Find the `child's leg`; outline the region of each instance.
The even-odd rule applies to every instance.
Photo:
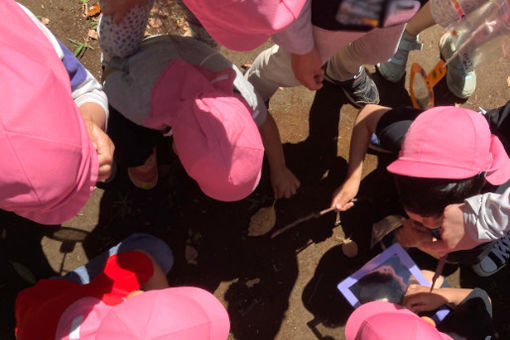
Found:
[[[257,56],[252,65],[248,70],[246,74],[246,77],[265,101],[269,100],[279,87],[290,87],[297,86],[301,83],[295,78],[291,65],[291,58],[290,53],[276,45],[273,46],[263,51]]]
[[[127,238],[108,250],[91,260],[86,264],[77,268],[73,271],[66,274],[62,279],[74,282],[78,284],[87,284],[103,270],[106,262],[110,256],[118,253],[139,250],[150,255],[159,266],[164,273],[167,274],[173,265],[173,255],[167,244],[163,241],[151,235],[145,234],[133,234]]]
[[[106,63],[113,57],[126,57],[132,55],[138,48],[144,37],[144,33],[149,19],[149,14],[155,0],[147,0],[146,5],[137,6],[133,7],[125,16],[121,22],[116,25],[113,21],[113,16],[101,16],[100,22],[98,27],[99,41],[103,54],[103,62]],[[100,0],[100,6],[104,6],[104,2]]]
[[[111,139],[116,146],[114,157],[117,164],[128,167],[128,175],[135,186],[141,189],[150,189],[157,185],[158,177],[156,151],[156,145],[161,136],[161,132],[140,126],[130,121],[112,107],[110,107],[109,127],[108,132]]]
[[[395,25],[397,26],[379,29],[375,29],[367,33],[338,51],[335,55],[330,58],[326,71],[326,75],[333,80],[340,82],[348,80],[358,75],[361,66],[365,64],[375,64],[379,62],[388,60],[396,51],[399,41],[404,29],[405,25]]]

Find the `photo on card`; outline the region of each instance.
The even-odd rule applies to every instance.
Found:
[[[400,244],[396,243],[369,261],[361,268],[338,284],[337,288],[354,308],[358,308],[361,304],[372,301],[386,301],[401,305],[406,292],[409,285],[415,283],[426,286],[431,286],[418,267]],[[432,318],[437,322],[441,321],[450,311],[446,306],[439,309]]]

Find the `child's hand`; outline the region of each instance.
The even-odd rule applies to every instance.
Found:
[[[347,179],[344,183],[334,194],[332,201],[331,206],[332,207],[339,211],[344,211],[350,209],[354,205],[353,200],[357,194],[359,189],[360,181],[353,179]]]
[[[118,23],[122,21],[127,12],[133,7],[137,5],[146,5],[148,0],[102,0],[100,3],[101,8],[101,12],[105,15],[113,15],[113,19],[114,23]]]
[[[98,176],[98,182],[105,181],[110,177],[112,169],[113,157],[115,147],[113,143],[107,134],[99,127],[95,123],[90,120],[85,120],[85,124],[86,124],[91,141],[97,153],[98,161],[99,165]]]
[[[441,240],[437,240],[431,243],[427,243],[423,244],[423,248],[429,251],[434,251],[442,255],[454,251],[471,249],[479,245],[482,241],[474,240],[470,235],[470,233],[464,221],[464,208],[466,204],[462,203],[463,204],[452,204],[447,206],[444,210],[442,219],[441,236]]]
[[[272,185],[276,200],[283,197],[288,198],[295,194],[300,185],[300,181],[296,177],[286,166],[283,169],[277,172],[272,172],[270,177]]]
[[[434,289],[432,293],[429,293],[430,287],[415,284],[411,284],[408,288],[406,294],[404,298],[404,306],[412,311],[416,313],[435,310],[444,304],[449,302],[443,295],[443,288]]]
[[[314,47],[311,51],[307,53],[302,55],[294,54],[291,55],[291,62],[293,71],[296,78],[302,84],[306,87],[311,90],[317,90],[321,88],[324,76],[324,71],[322,68],[322,64],[320,55],[317,49]]]

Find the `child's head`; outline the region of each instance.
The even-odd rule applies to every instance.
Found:
[[[395,182],[402,204],[407,211],[421,216],[434,217],[440,216],[447,205],[455,203],[462,203],[464,199],[480,193],[486,181],[494,185],[501,185],[510,179],[510,160],[498,138],[491,133],[487,121],[481,114],[471,110],[457,107],[437,107],[421,113],[410,127],[405,137],[398,159],[388,166],[388,171],[395,174]]]
[[[159,129],[171,126],[177,155],[189,176],[195,180],[206,195],[221,201],[235,201],[246,197],[254,190],[260,179],[264,150],[260,134],[251,114],[252,112],[245,100],[239,95],[233,92],[234,69],[227,69],[218,73],[193,65],[181,60],[174,60],[169,64],[156,83],[152,92],[150,118],[144,123],[149,127]]]
[[[432,325],[404,307],[392,303],[381,301],[373,301],[362,305],[355,310],[350,316],[346,323],[345,332],[346,340],[377,340],[381,339],[404,340],[414,339],[417,340],[451,340],[452,338],[446,334],[440,332]]]
[[[306,1],[302,0],[266,0],[262,1],[246,0],[242,1],[236,0],[184,0],[185,5],[196,15],[200,22],[214,39],[227,48],[240,51],[249,51],[261,45],[272,35],[283,29],[294,21],[299,15]]]
[[[69,76],[50,42],[15,1],[1,1],[0,12],[9,13],[9,22],[0,22],[0,40],[2,47],[0,51],[0,95],[2,106],[0,117],[0,208],[17,214],[43,224],[59,224],[75,216],[86,203],[96,183],[98,168],[97,156],[80,113],[72,98]]]
[[[486,182],[484,172],[473,177],[466,179],[455,180],[449,179],[437,179],[421,178],[398,175],[394,177],[400,200],[406,211],[426,217],[437,217],[442,215],[444,209],[447,205],[461,203],[467,198],[480,193]]]
[[[94,297],[88,297],[82,298],[69,306],[62,315],[58,324],[55,339],[69,340],[74,339],[86,340],[90,339],[99,340],[145,340],[168,339],[200,339],[223,340],[228,337],[229,329],[229,320],[227,312],[221,303],[211,294],[203,289],[192,287],[177,287],[158,290],[153,290],[134,296],[115,306],[110,306]]]

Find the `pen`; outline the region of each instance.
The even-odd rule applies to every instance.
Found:
[[[446,262],[447,255],[444,255],[439,259],[435,272],[433,276],[431,285],[429,293],[431,293],[439,276],[442,274],[444,266]]]

